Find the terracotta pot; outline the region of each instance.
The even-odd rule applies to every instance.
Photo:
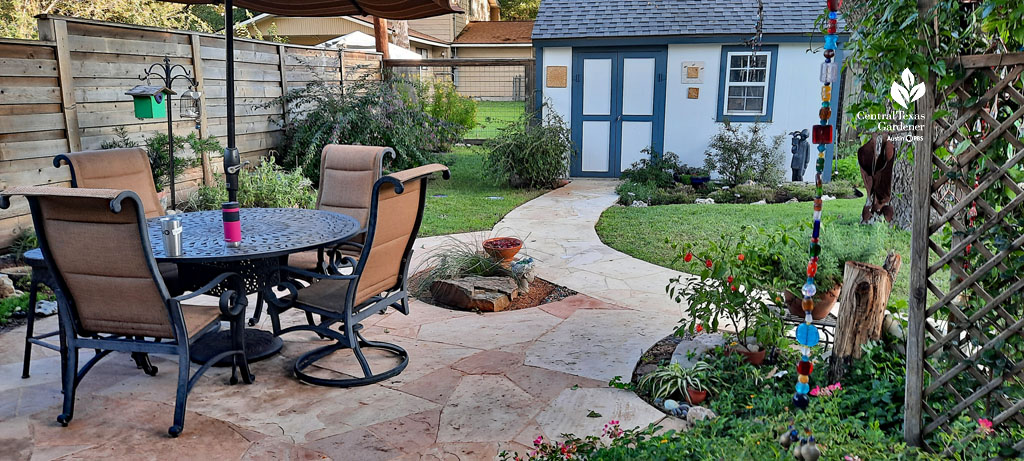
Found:
[[[492,257],[499,259],[504,263],[511,263],[516,254],[521,250],[523,242],[519,239],[511,237],[498,237],[485,240],[482,244],[484,250]]]
[[[838,284],[829,291],[820,293],[814,297],[814,306],[811,317],[815,320],[821,320],[828,316],[834,305],[840,293],[842,285]],[[802,306],[802,297],[798,296],[787,290],[784,294],[784,299],[791,314],[800,317],[805,316]]]
[[[763,349],[755,352],[739,349],[733,349],[738,353],[744,356],[745,360],[749,363],[755,366],[760,366],[763,362],[765,358],[767,350]]]
[[[687,388],[687,392],[689,397],[689,403],[692,405],[697,405],[703,402],[707,397],[708,391],[697,391],[691,388]]]
[[[554,181],[553,186],[554,188],[558,188],[563,187],[567,185],[571,182],[569,179],[558,179]]]

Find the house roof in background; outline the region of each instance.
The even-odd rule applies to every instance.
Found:
[[[446,41],[441,39],[418,31],[409,26],[408,32],[411,39],[414,38],[435,42],[440,45],[447,45]],[[371,27],[373,26],[373,20],[372,16],[359,15],[348,16],[348,18],[356,20],[365,23]],[[389,31],[391,28],[389,24]]]
[[[756,27],[758,4],[757,0],[542,0],[532,32],[532,39],[668,36],[677,35],[753,35]],[[818,32],[814,25],[816,18],[825,10],[822,0],[764,0],[764,18],[763,33],[768,34],[786,34]]]
[[[531,35],[534,25],[534,21],[475,21],[469,22],[453,43],[458,44],[527,44],[531,42]]]

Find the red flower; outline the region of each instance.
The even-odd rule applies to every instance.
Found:
[[[736,285],[731,285],[730,288],[732,291],[737,291],[737,289],[738,289]]]
[[[703,327],[702,324],[697,323],[695,328],[696,332],[701,332],[703,331]]]
[[[743,254],[739,254],[738,256],[738,260],[740,261],[744,261],[745,257]]]
[[[684,255],[684,260],[685,262],[689,262],[692,260],[693,256],[692,252],[687,252],[685,256]]]
[[[712,260],[711,259],[707,259],[705,263],[706,267],[708,268],[712,268],[713,264]]]
[[[727,277],[727,282],[731,284],[733,282],[734,278],[734,277],[730,275],[730,276]]]

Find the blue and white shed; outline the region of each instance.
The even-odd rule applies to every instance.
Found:
[[[757,0],[542,0],[532,35],[537,62],[538,108],[545,101],[571,128],[578,154],[571,163],[570,174],[581,177],[615,177],[644,155],[640,152],[649,146],[656,152],[675,152],[687,165],[702,166],[706,149],[720,122],[747,123],[759,121],[771,124],[768,132],[773,135],[806,129],[817,123],[821,101],[819,76],[824,40],[817,19],[826,10],[823,0],[763,0],[762,46],[756,51],[748,44],[755,35],[759,16]],[[841,90],[832,93],[831,108],[838,109]],[[826,172],[831,169],[832,145],[826,155]],[[813,179],[813,168],[808,168],[804,180]],[[842,61],[842,50],[836,50],[836,61]],[[833,110],[832,126],[840,110]],[[849,35],[840,34],[840,43]]]

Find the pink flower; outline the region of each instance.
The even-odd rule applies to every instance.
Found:
[[[817,386],[816,387],[810,390],[809,395],[814,396],[818,396],[821,391],[821,387]]]
[[[977,421],[979,425],[978,432],[985,434],[989,434],[995,431],[993,429],[993,424],[989,419],[979,418]]]
[[[543,441],[543,436],[538,436],[533,442],[534,445],[537,446],[541,445]]]

